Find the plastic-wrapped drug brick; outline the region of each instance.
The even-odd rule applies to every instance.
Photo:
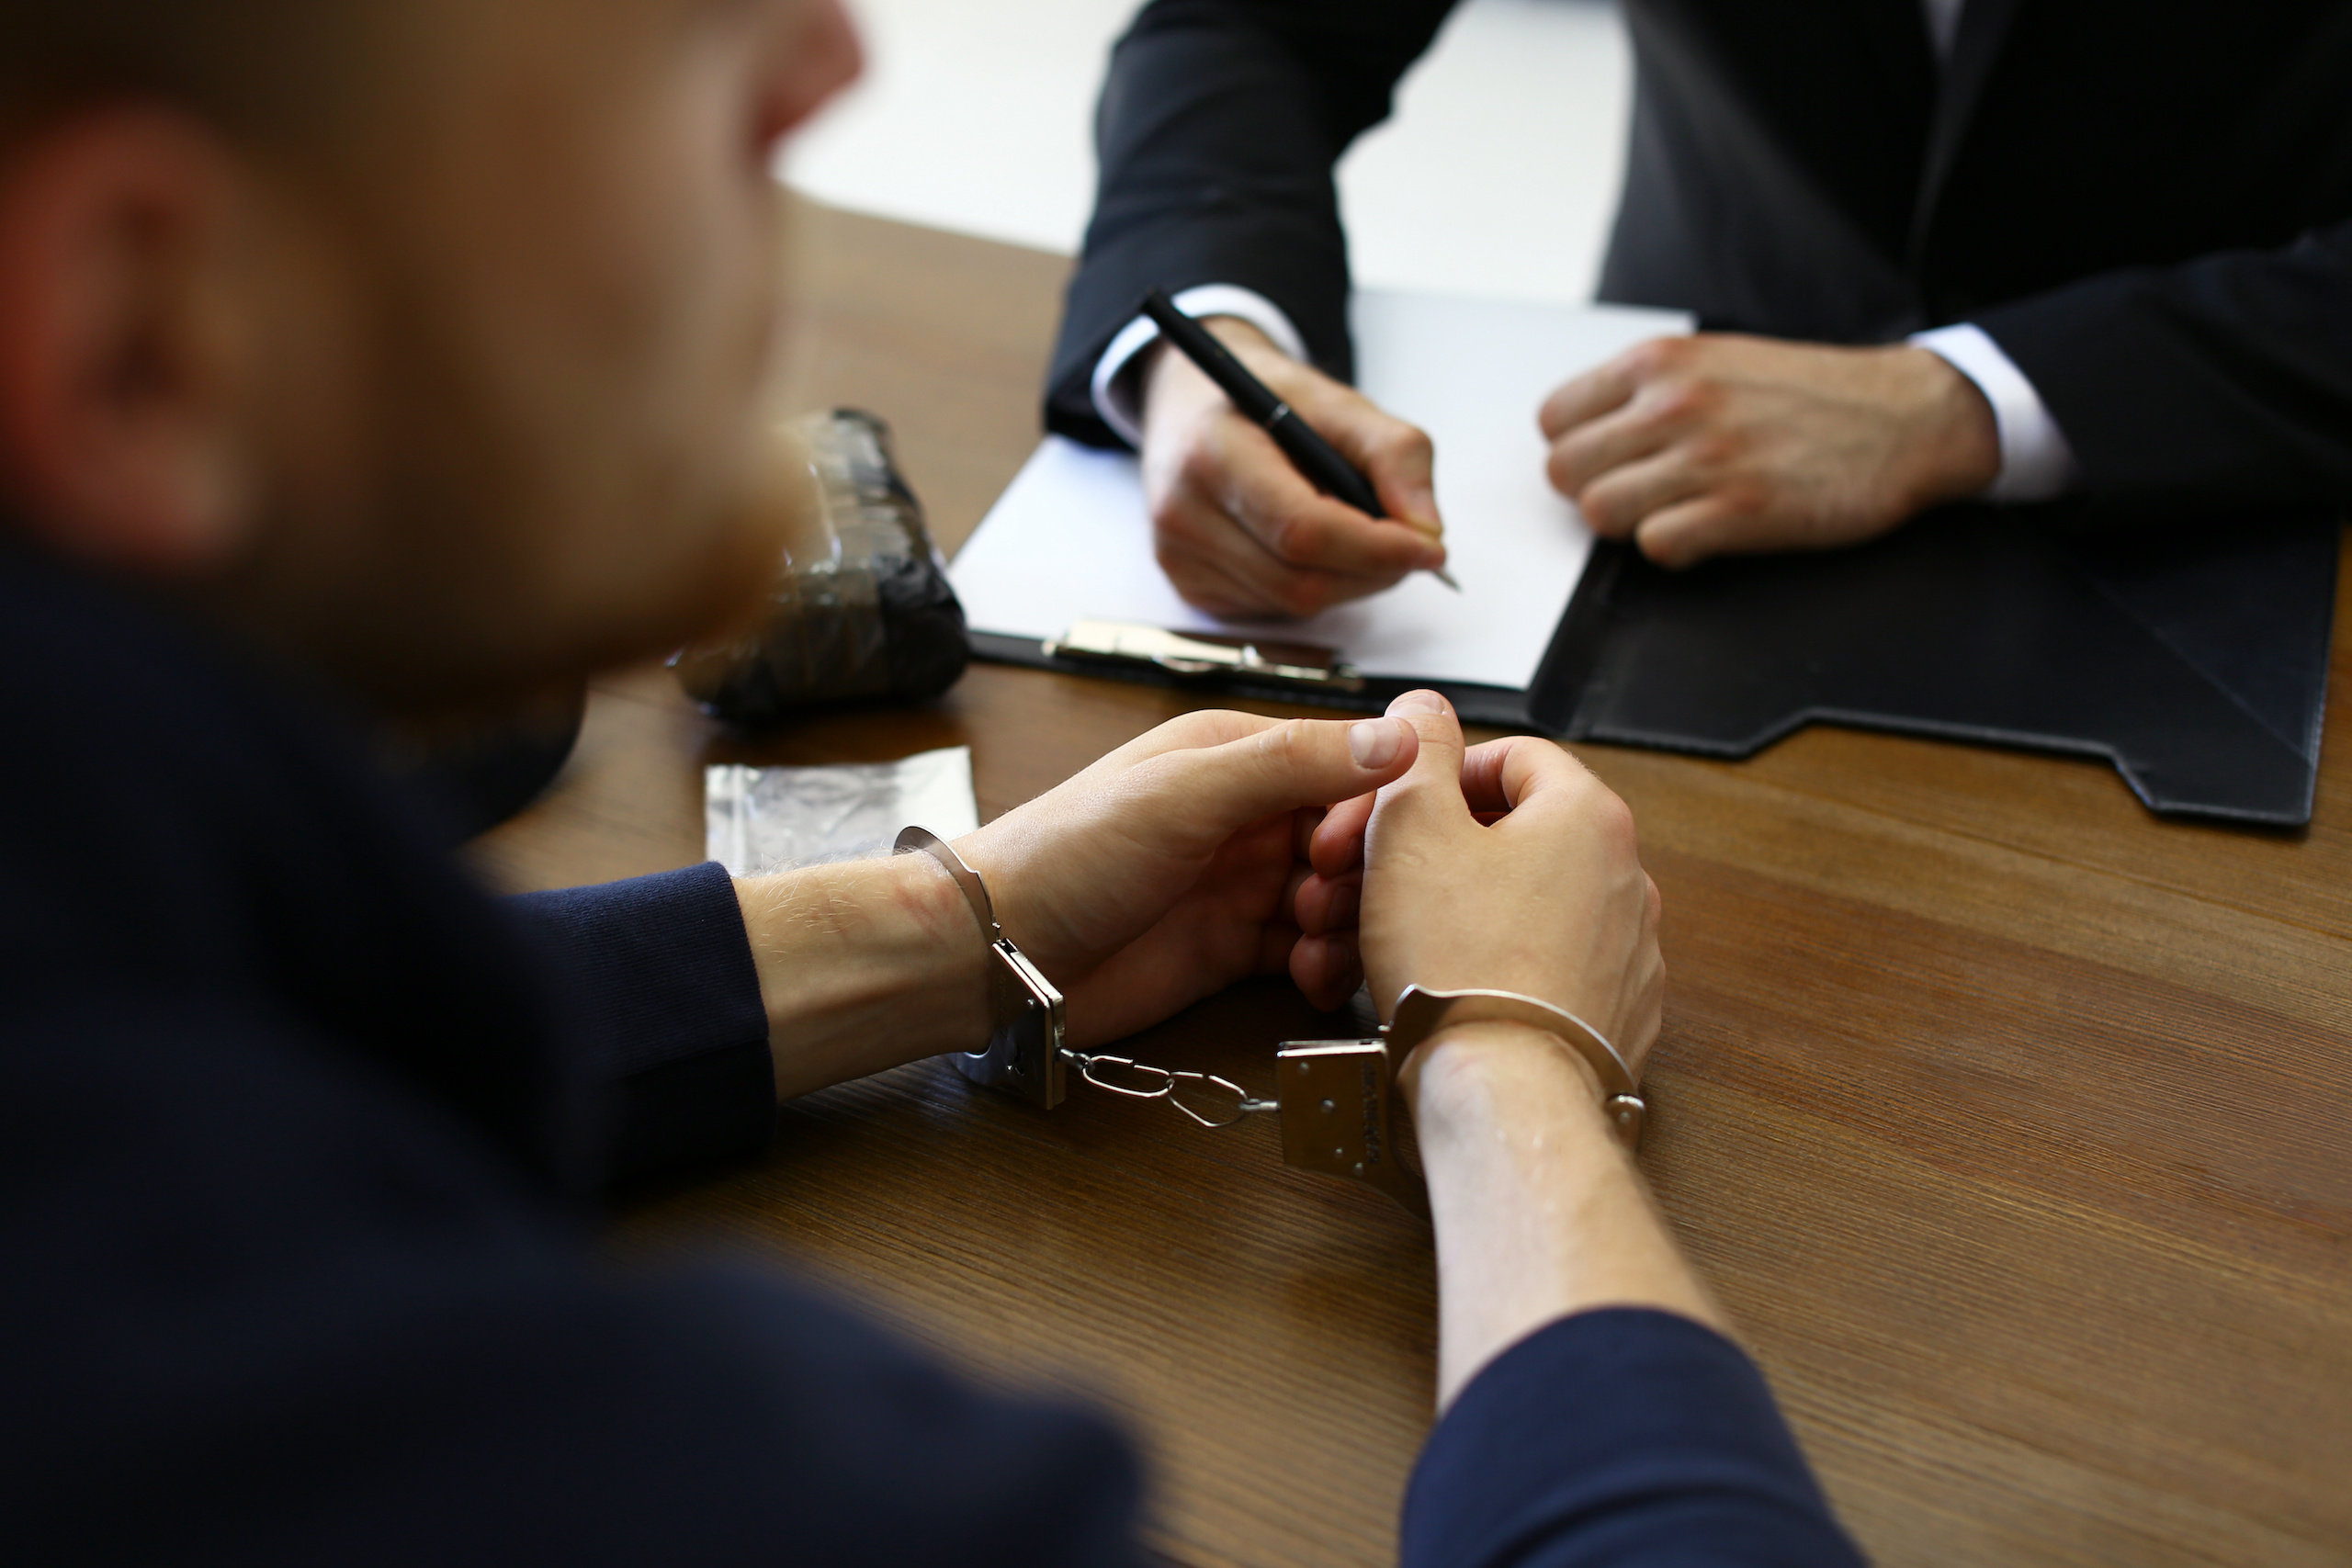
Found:
[[[937,694],[958,679],[970,659],[965,619],[920,505],[897,467],[887,423],[868,412],[842,408],[797,419],[786,433],[804,448],[815,502],[780,564],[765,617],[745,636],[682,652],[673,662],[686,692],[718,716],[749,728],[773,724],[797,707],[845,700],[916,700]]]

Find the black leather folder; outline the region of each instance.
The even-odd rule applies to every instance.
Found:
[[[1555,736],[1740,759],[1815,722],[2109,759],[2148,807],[2161,814],[2291,829],[2310,821],[2329,661],[2341,521],[2333,517],[2237,517],[2165,526],[2067,528],[2025,514],[1966,506],[1923,517],[1874,544],[1838,552],[1722,560],[1679,574],[1657,570],[1623,545],[1600,545],[1529,690],[1439,683],[1466,719]],[[1413,682],[1371,680],[1357,693],[1315,693],[1219,674],[1215,688],[1375,711]],[[1102,673],[1103,667],[1051,657],[1032,640],[976,634],[979,657]],[[1124,677],[1174,684],[1183,678],[1131,665]]]

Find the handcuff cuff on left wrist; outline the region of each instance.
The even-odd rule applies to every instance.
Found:
[[[1066,1007],[1062,994],[1000,929],[984,882],[946,842],[922,826],[909,826],[897,838],[893,853],[923,852],[939,862],[958,886],[989,948],[990,1031],[985,1048],[951,1056],[964,1077],[1051,1110],[1065,1099],[1069,1067],[1094,1088],[1134,1099],[1163,1099],[1204,1128],[1228,1127],[1252,1113],[1277,1112],[1286,1165],[1369,1185],[1426,1220],[1430,1212],[1424,1178],[1402,1158],[1396,1137],[1397,1069],[1419,1043],[1447,1028],[1485,1021],[1523,1024],[1552,1035],[1590,1066],[1600,1086],[1603,1114],[1629,1151],[1638,1145],[1647,1109],[1630,1065],[1605,1037],[1572,1011],[1532,996],[1495,989],[1431,990],[1408,985],[1378,1034],[1356,1039],[1283,1042],[1277,1048],[1277,1097],[1260,1100],[1219,1076],[1151,1066],[1129,1058],[1078,1051],[1066,1044]],[[1200,1108],[1209,1095],[1230,1097],[1231,1104]]]

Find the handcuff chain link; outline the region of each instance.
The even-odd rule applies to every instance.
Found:
[[[1142,1100],[1163,1100],[1200,1126],[1214,1130],[1234,1125],[1251,1113],[1279,1111],[1278,1100],[1255,1099],[1240,1087],[1218,1076],[1201,1072],[1169,1069],[1138,1062],[1133,1058],[1080,1052],[1064,1046],[1060,1054],[1091,1086],[1125,1097]],[[1177,1093],[1181,1084],[1231,1096],[1233,1103],[1229,1112],[1215,1116],[1202,1112]],[[1147,1087],[1119,1082],[1105,1073],[1140,1076]]]

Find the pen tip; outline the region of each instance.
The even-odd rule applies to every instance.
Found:
[[[1431,569],[1431,574],[1447,587],[1458,594],[1463,592],[1458,582],[1448,570],[1442,568]]]

